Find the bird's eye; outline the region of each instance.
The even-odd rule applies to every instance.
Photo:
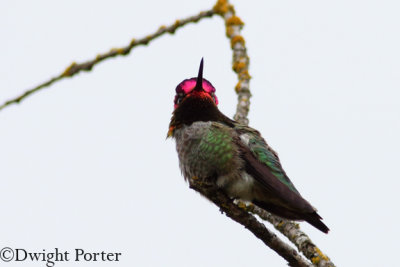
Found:
[[[180,104],[182,101],[184,97],[184,94],[180,93],[176,95],[176,101],[175,102],[176,104]]]

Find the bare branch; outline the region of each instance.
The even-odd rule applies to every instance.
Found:
[[[107,52],[103,54],[99,54],[93,59],[82,63],[78,63],[74,62],[65,69],[62,73],[35,87],[14,98],[7,101],[0,105],[0,111],[5,108],[13,104],[19,103],[26,98],[32,94],[42,89],[51,85],[56,82],[65,78],[74,76],[82,71],[89,71],[96,65],[102,61],[116,56],[123,56],[128,55],[133,48],[140,45],[146,45],[150,42],[164,34],[169,33],[173,34],[177,29],[189,23],[197,22],[201,19],[215,15],[214,10],[210,10],[201,12],[197,15],[193,16],[183,19],[174,21],[176,22],[169,26],[162,26],[155,32],[143,38],[139,39],[132,39],[130,43],[127,46],[119,48],[114,48]]]

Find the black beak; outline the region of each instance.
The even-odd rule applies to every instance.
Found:
[[[203,59],[202,57],[200,64],[199,70],[196,83],[195,90],[201,91],[202,90],[203,76]]]

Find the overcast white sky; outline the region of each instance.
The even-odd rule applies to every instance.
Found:
[[[196,75],[200,57],[205,57],[205,76],[216,87],[221,109],[228,117],[235,113],[236,97],[233,88],[237,81],[231,67],[231,54],[222,19],[215,17],[185,27],[172,35],[165,36],[144,47],[137,48],[128,56],[103,62],[92,71],[58,83],[23,102],[0,112],[0,247],[24,248],[31,251],[80,248],[94,252],[122,252],[121,263],[104,263],[100,266],[286,266],[282,259],[241,226],[221,214],[215,206],[188,188],[180,174],[174,143],[165,139],[173,105],[174,90],[179,81]],[[316,207],[331,231],[328,236],[302,222],[302,227],[318,245],[339,266],[393,266],[398,252],[399,222],[400,80],[399,1],[316,1],[233,1],[238,14],[246,24],[243,32],[251,61],[250,69],[252,97],[250,125],[260,130],[267,141],[280,155],[284,168],[300,192]],[[59,1],[5,1],[0,2],[0,48],[2,52],[0,68],[0,102],[4,101],[57,74],[73,61],[79,62],[95,57],[97,53],[126,44],[134,37],[142,37],[154,31],[160,26],[209,8],[215,1]],[[25,263],[17,266],[45,266],[41,263]],[[78,266],[78,263],[59,263],[55,266]],[[98,265],[92,262],[82,266]]]

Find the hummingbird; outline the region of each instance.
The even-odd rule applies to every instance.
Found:
[[[200,65],[197,77],[183,80],[176,88],[176,94],[174,100],[174,107],[167,137],[175,138],[180,168],[186,181],[194,177],[211,181],[221,190],[232,199],[239,199],[250,202],[271,213],[286,219],[300,221],[306,221],[324,233],[328,233],[329,229],[323,222],[316,209],[306,200],[300,194],[284,171],[277,153],[270,147],[258,131],[248,126],[235,121],[224,115],[218,108],[218,99],[215,94],[216,90],[212,84],[203,77],[203,58]]]

